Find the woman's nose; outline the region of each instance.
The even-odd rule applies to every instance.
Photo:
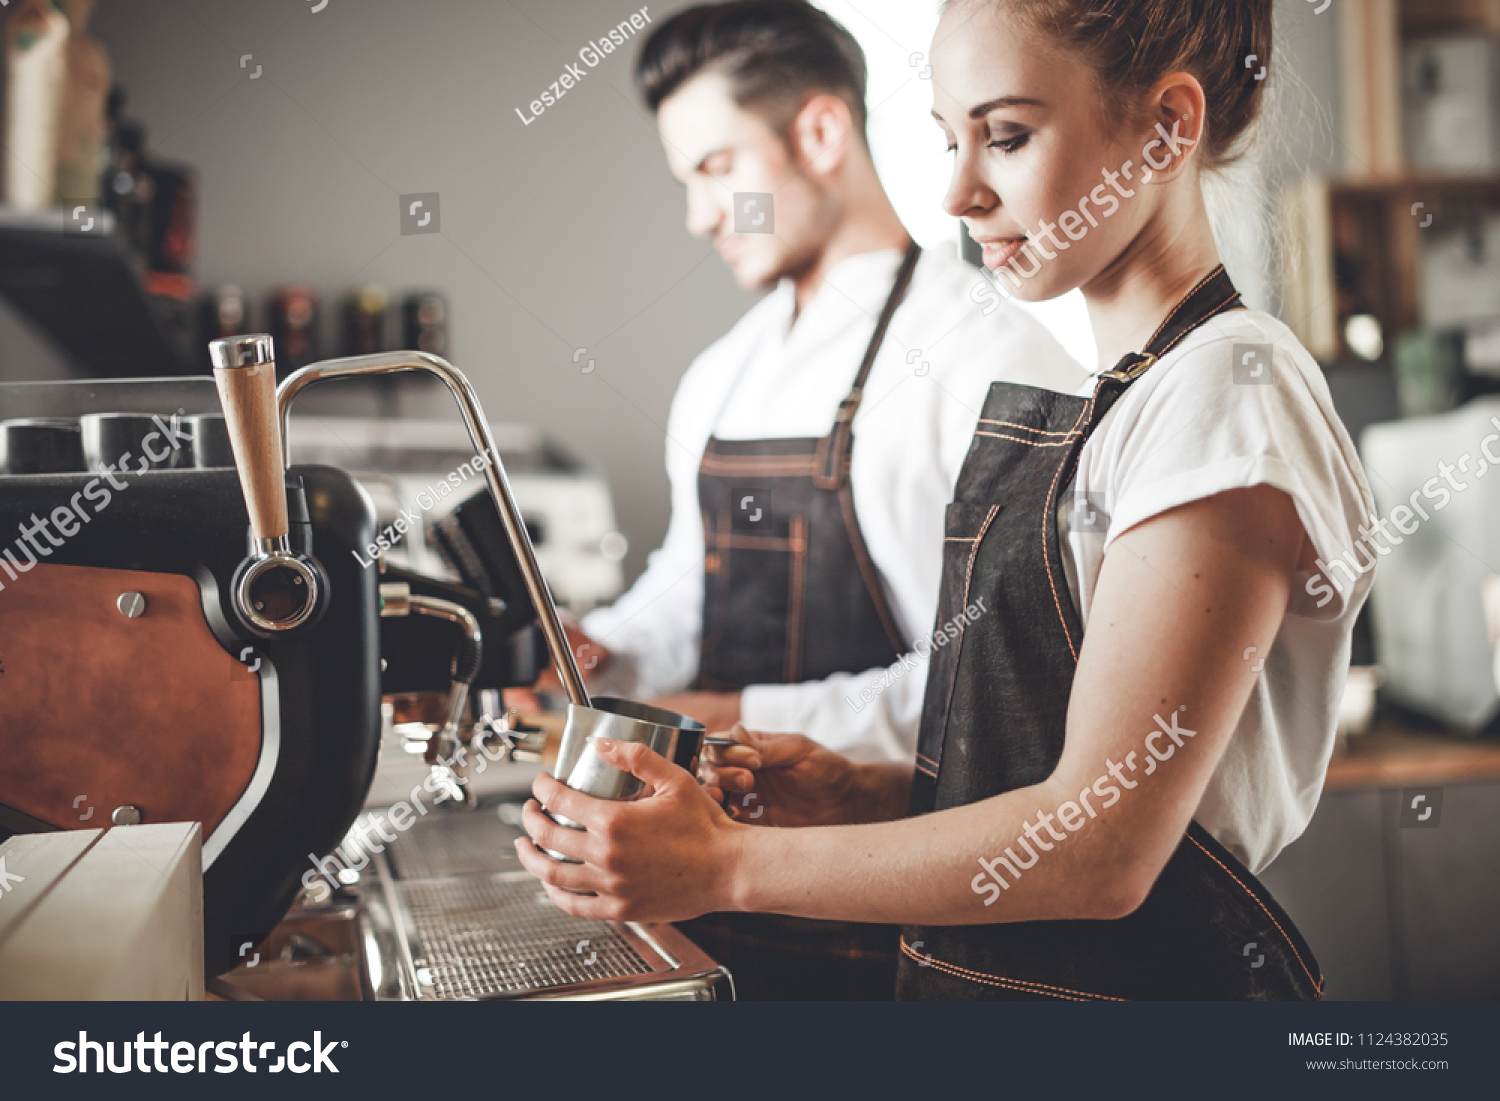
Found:
[[[983,181],[978,168],[976,152],[960,145],[953,155],[953,170],[948,189],[944,196],[942,205],[945,213],[955,217],[987,212],[998,204],[998,197]]]

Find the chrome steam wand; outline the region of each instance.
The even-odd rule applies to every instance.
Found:
[[[528,533],[509,486],[490,427],[474,389],[462,373],[440,357],[421,352],[403,351],[327,360],[309,365],[288,376],[276,390],[286,464],[290,462],[289,410],[297,395],[310,384],[326,380],[420,370],[440,378],[455,397],[474,446],[484,459],[486,481],[512,549],[518,561],[555,666],[570,703],[586,709],[592,705],[547,584],[540,571]]]

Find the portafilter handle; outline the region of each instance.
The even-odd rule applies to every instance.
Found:
[[[280,421],[278,414],[273,340],[268,334],[254,334],[213,341],[209,344],[214,373],[250,522],[253,551],[237,570],[232,586],[233,607],[245,626],[261,637],[278,637],[311,623],[322,604],[327,583],[316,561],[292,550]]]
[[[290,524],[286,501],[281,430],[276,401],[276,372],[272,337],[260,334],[213,341],[209,344],[214,374],[250,520],[252,533],[258,543],[271,544],[290,535]]]

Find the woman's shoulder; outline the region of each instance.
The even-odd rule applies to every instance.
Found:
[[[1317,362],[1284,323],[1261,311],[1237,310],[1211,319],[1166,353],[1119,404],[1144,422],[1188,416],[1194,422],[1214,421],[1221,430],[1243,420],[1256,424],[1296,422],[1313,432],[1331,431],[1336,437],[1341,429],[1323,373]]]

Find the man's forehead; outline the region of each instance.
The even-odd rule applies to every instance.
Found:
[[[739,106],[735,101],[729,79],[720,72],[709,71],[694,76],[663,101],[658,112],[658,120],[668,156],[675,166],[691,170],[716,151],[769,135],[769,126],[753,111]]]

